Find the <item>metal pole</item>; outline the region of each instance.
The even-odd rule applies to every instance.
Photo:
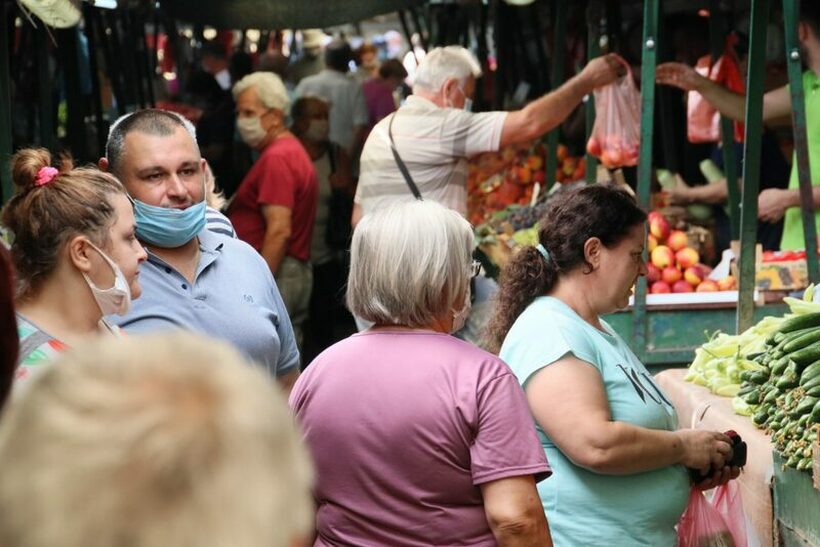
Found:
[[[553,26],[554,41],[552,50],[551,69],[551,89],[556,89],[561,85],[564,76],[566,43],[566,31],[567,3],[563,0],[553,0]],[[547,156],[545,178],[545,190],[549,190],[556,181],[557,157],[557,152],[560,124],[548,133],[547,148]]]
[[[817,259],[817,227],[816,227],[807,133],[805,106],[801,60],[797,34],[797,28],[800,0],[783,0],[783,9],[786,49],[791,98],[794,141],[801,205],[801,212],[805,241],[809,279],[813,283],[820,283],[820,266]]]
[[[724,170],[728,192],[728,201],[731,235],[731,240],[737,240],[740,235],[740,191],[737,180],[736,151],[734,145],[734,123],[729,117],[721,116],[722,155],[723,155]],[[710,44],[712,63],[716,63],[724,51],[725,26],[723,17],[720,11],[720,0],[710,0],[709,5],[709,22]]]
[[[11,101],[10,97],[9,50],[8,33],[6,32],[9,12],[8,7],[11,3],[7,1],[0,0],[0,189],[2,189],[2,202],[4,203],[10,199],[13,194],[13,188],[9,164],[12,148],[11,119],[10,107]]]
[[[758,198],[760,171],[760,156],[762,132],[762,112],[765,56],[770,0],[753,0],[751,11],[750,38],[750,48],[748,64],[746,109],[745,116],[745,138],[743,172],[743,186],[741,212],[740,261],[739,284],[740,289],[737,313],[737,328],[739,333],[754,325],[754,301]]]
[[[587,57],[588,61],[600,55],[600,18],[601,14],[593,5],[593,1],[589,0],[587,6]],[[595,118],[595,107],[594,94],[590,93],[587,97],[585,109],[586,135],[588,139],[591,134]],[[594,184],[597,179],[597,169],[598,163],[597,158],[587,153],[585,161],[586,169],[586,184]]]
[[[50,72],[49,44],[51,40],[44,25],[39,25],[35,32],[39,104],[38,113],[40,145],[48,149],[53,153],[57,152],[56,145],[54,120],[55,118],[54,95],[54,82]]]
[[[88,144],[85,120],[85,104],[81,91],[81,83],[79,75],[79,66],[80,44],[78,35],[79,29],[75,28],[57,29],[56,33],[59,45],[61,70],[65,87],[68,117],[67,122],[67,131],[69,147],[74,158],[82,162],[91,161],[88,151]]]
[[[649,208],[653,150],[655,90],[655,78],[657,59],[657,28],[660,9],[660,0],[646,0],[644,6],[644,17],[641,78],[641,140],[639,157],[637,191],[639,205],[645,209]],[[647,337],[646,297],[647,287],[645,277],[639,277],[635,290],[633,321],[634,342],[635,346],[633,350],[640,356],[645,352]]]
[[[105,145],[107,138],[108,126],[105,121],[103,112],[98,61],[98,47],[97,38],[93,22],[92,11],[98,9],[86,3],[83,8],[86,23],[84,29],[88,44],[90,66],[91,86],[92,90],[91,95],[91,106],[94,116],[97,150],[96,148],[94,156],[101,156],[105,155]]]

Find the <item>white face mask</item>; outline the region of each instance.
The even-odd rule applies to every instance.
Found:
[[[310,123],[304,135],[307,140],[314,142],[324,142],[328,140],[329,132],[329,124],[328,120],[317,120],[315,119],[310,121]]]
[[[267,136],[267,133],[261,125],[261,120],[258,116],[251,118],[239,118],[237,121],[237,128],[242,139],[248,146],[255,149],[262,143]]]
[[[104,316],[113,314],[124,315],[129,311],[131,304],[131,293],[129,284],[119,267],[101,250],[89,242],[89,245],[98,252],[114,271],[115,277],[113,286],[107,289],[101,289],[83,272],[83,276],[91,290],[94,297],[103,315]]]
[[[453,310],[453,323],[451,329],[451,334],[460,331],[466,323],[471,311],[471,292],[469,288],[467,288],[464,305],[460,310]]]

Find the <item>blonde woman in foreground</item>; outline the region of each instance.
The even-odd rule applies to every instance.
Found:
[[[261,370],[248,364],[228,345],[189,334],[132,336],[127,339],[102,339],[66,352],[60,362],[32,380],[30,389],[10,404],[0,424],[0,546],[9,547],[292,547],[303,545],[313,529],[310,487],[312,472],[281,393]]]

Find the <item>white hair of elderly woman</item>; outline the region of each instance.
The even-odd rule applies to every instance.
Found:
[[[0,545],[11,547],[107,547],[124,544],[131,547],[210,546],[286,547],[310,536],[313,529],[312,470],[282,393],[258,367],[254,367],[227,345],[188,333],[102,339],[72,349],[39,376],[10,404],[0,424]]]
[[[413,200],[398,202],[366,215],[357,226],[352,239],[350,271],[347,290],[347,306],[353,314],[378,325],[398,325],[416,328],[428,327],[438,320],[444,319],[451,311],[461,309],[469,290],[472,252],[474,239],[470,224],[458,213],[434,202]]]
[[[454,78],[458,80],[462,87],[470,76],[477,78],[482,74],[481,67],[475,56],[468,50],[461,46],[448,46],[434,48],[424,57],[415,71],[413,89],[419,89],[434,93],[439,91],[448,79]]]
[[[254,87],[261,102],[266,108],[280,110],[287,115],[290,104],[290,100],[286,89],[282,81],[278,75],[270,72],[255,72],[247,75],[234,85],[232,91],[234,99],[237,101],[239,96],[249,88]]]

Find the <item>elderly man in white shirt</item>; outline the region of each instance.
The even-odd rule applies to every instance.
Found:
[[[398,154],[422,197],[435,201],[466,215],[467,158],[483,152],[496,151],[508,145],[529,140],[544,134],[562,122],[588,93],[615,80],[624,71],[622,61],[617,55],[611,54],[591,60],[582,71],[555,90],[514,112],[470,113],[471,100],[481,68],[474,56],[465,48],[458,46],[434,48],[421,62],[416,71],[412,94],[397,112],[379,122],[370,134],[362,150],[359,182],[356,195],[352,222],[354,227],[363,215],[391,201],[414,198],[391,150],[391,134]]]

